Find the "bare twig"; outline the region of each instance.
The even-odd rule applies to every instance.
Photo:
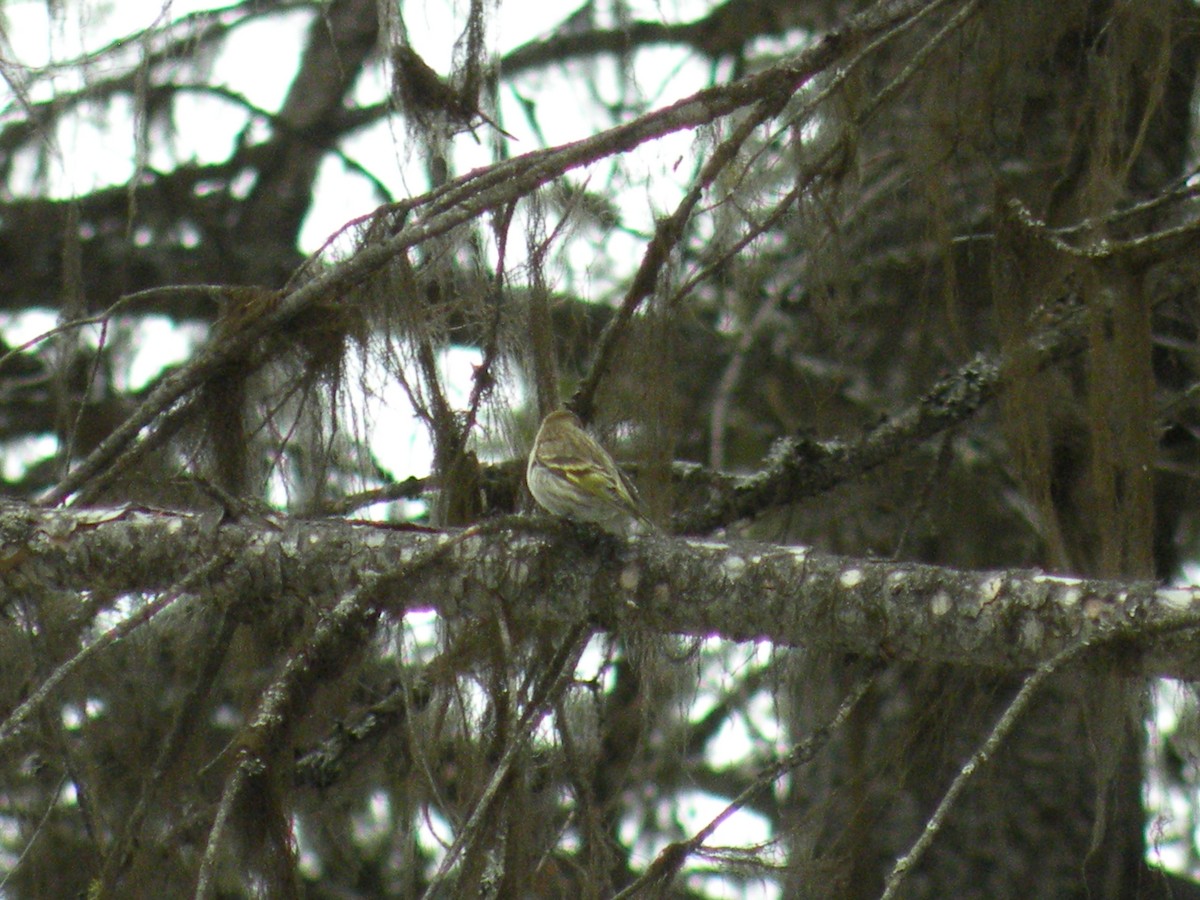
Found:
[[[732,135],[721,144],[707,161],[696,179],[671,216],[660,220],[624,299],[600,336],[592,362],[568,406],[586,422],[592,418],[595,393],[615,361],[616,349],[624,336],[633,316],[644,300],[653,293],[660,272],[678,241],[683,237],[685,224],[704,193],[725,167],[732,163],[744,143],[763,122],[777,114],[789,98],[786,94],[759,101],[754,112],[739,124]]]
[[[697,203],[723,170],[733,162],[744,143],[761,124],[779,114],[791,96],[791,90],[763,94],[755,109],[711,155],[688,191],[669,217],[660,220],[624,299],[601,335],[591,365],[569,405],[585,422],[592,418],[595,393],[614,362],[615,351],[635,312],[655,288],[658,276],[674,247],[683,236],[685,225]],[[877,49],[942,5],[947,0],[940,0],[915,11],[914,15],[897,19],[891,27],[871,36],[863,48],[805,103],[800,115],[809,114],[846,80],[859,64]],[[972,2],[951,21],[956,28],[977,2]],[[933,40],[940,42],[951,28],[948,24]]]
[[[807,738],[796,744],[788,754],[765,770],[702,829],[686,841],[672,843],[662,851],[640,877],[617,894],[612,900],[627,900],[651,885],[665,886],[679,870],[690,855],[698,851],[709,837],[731,816],[746,806],[756,795],[770,787],[781,777],[812,759],[827,742],[834,732],[841,727],[875,681],[875,674],[861,679],[843,700],[832,718],[818,728]]]
[[[519,752],[525,747],[542,718],[567,686],[575,671],[587,643],[588,627],[585,622],[574,626],[561,643],[558,651],[548,665],[540,686],[532,695],[510,738],[487,786],[475,803],[470,816],[458,833],[424,895],[423,900],[439,897],[451,870],[461,855],[474,843],[502,785],[506,780]]]
[[[971,779],[993,756],[1002,742],[1012,731],[1021,715],[1031,702],[1039,688],[1051,677],[1062,670],[1084,652],[1127,637],[1125,629],[1119,627],[1072,644],[1041,664],[1026,678],[1017,694],[997,720],[987,737],[955,777],[909,850],[897,860],[887,878],[881,900],[894,900],[907,876],[920,861],[944,825],[947,815]],[[1185,621],[1164,621],[1146,629],[1146,633],[1166,634],[1181,631],[1191,632],[1195,626]]]
[[[118,880],[131,861],[133,850],[150,804],[168,769],[177,756],[198,718],[197,713],[216,681],[216,677],[229,649],[231,637],[239,622],[226,610],[206,610],[208,633],[198,643],[207,649],[197,670],[191,687],[178,705],[169,730],[163,740],[153,766],[145,775],[137,801],[122,825],[119,834],[108,849],[98,881],[105,895],[113,895]]]
[[[927,820],[920,835],[908,851],[894,865],[887,878],[881,900],[891,900],[896,896],[908,874],[924,855],[940,831],[950,810],[972,777],[994,754],[1002,742],[1012,730],[1020,716],[1044,682],[1092,644],[1083,641],[1067,648],[1039,666],[1025,681],[1015,697],[999,718],[984,742],[960,770],[943,796],[935,811]]]
[[[45,810],[37,825],[29,836],[21,853],[15,862],[9,866],[0,882],[0,892],[4,889],[11,877],[20,869],[21,865],[37,841],[50,816],[57,807],[62,789],[68,778],[68,774],[64,773],[48,797]]]
[[[56,668],[38,687],[34,692],[0,723],[0,747],[15,737],[25,725],[31,714],[39,708],[65,679],[93,656],[146,624],[185,594],[193,590],[217,573],[230,560],[224,555],[212,558],[192,571],[158,598],[108,630],[102,635]]]

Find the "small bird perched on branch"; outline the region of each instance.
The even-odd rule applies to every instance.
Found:
[[[408,115],[423,123],[429,115],[443,115],[452,122],[474,132],[474,121],[479,118],[510,139],[516,139],[479,109],[477,102],[442,78],[407,44],[399,44],[392,49],[393,77],[393,88]]]
[[[578,418],[568,410],[557,410],[548,414],[541,424],[529,456],[527,467],[527,482],[531,493],[539,505],[554,515],[580,522],[595,523],[612,534],[625,535],[635,521],[650,528],[655,528],[642,509],[636,491],[608,454],[583,428]]]

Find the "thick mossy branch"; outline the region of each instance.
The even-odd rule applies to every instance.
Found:
[[[588,620],[603,628],[644,627],[663,634],[717,636],[733,641],[758,640],[852,653],[1016,671],[1029,669],[1075,642],[1118,639],[1130,648],[1129,665],[1138,672],[1190,679],[1200,670],[1200,659],[1186,639],[1174,640],[1168,633],[1200,625],[1200,590],[1066,577],[1025,570],[975,572],[937,566],[832,556],[799,547],[647,537],[626,542],[538,518],[513,517],[457,533],[422,532],[338,521],[231,522],[215,527],[211,517],[126,508],[78,512],[13,506],[4,516],[24,538],[9,545],[2,578],[7,590],[29,592],[35,584],[65,591],[105,590],[113,595],[164,590],[213,558],[225,559],[224,577],[258,585],[273,603],[332,604],[352,586],[382,578],[395,589],[373,595],[387,616],[432,609],[448,619],[493,615],[500,596],[510,617],[533,628]],[[409,572],[409,563],[432,553],[439,562]]]

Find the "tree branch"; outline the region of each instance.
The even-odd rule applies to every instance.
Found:
[[[625,542],[542,518],[510,517],[452,534],[340,521],[285,519],[279,523],[227,522],[213,529],[211,517],[131,508],[77,512],[11,505],[0,516],[0,533],[13,535],[0,562],[0,587],[27,591],[31,572],[54,590],[111,591],[114,595],[163,590],[209,558],[231,559],[224,577],[263,585],[280,602],[331,603],[351,587],[397,571],[398,564],[442,547],[441,564],[410,573],[402,595],[417,599],[395,613],[421,608],[452,618],[494,615],[496,597],[506,597],[514,622],[572,625],[584,619],[615,631],[632,625],[662,633],[715,636],[734,641],[761,640],[856,654],[1020,671],[1035,667],[1074,643],[1117,633],[1130,651],[1127,664],[1141,673],[1189,679],[1200,673],[1200,659],[1192,642],[1172,632],[1200,625],[1200,589],[1065,577],[1029,570],[967,571],[938,566],[830,556],[802,547],[645,537]],[[3,723],[0,735],[11,734],[11,723]]]
[[[1039,372],[1062,359],[1083,349],[1088,318],[1076,297],[1066,297],[1054,308],[1052,321],[1030,337],[1017,353],[1001,358],[979,353],[953,374],[939,381],[917,402],[868,431],[857,441],[822,441],[795,438],[780,442],[762,470],[750,477],[734,480],[708,506],[678,515],[671,529],[677,533],[701,534],[783,504],[794,503],[819,494],[898,457],[901,453],[969,418],[1007,386],[1004,379],[1013,372]]]
[[[707,124],[766,97],[790,93],[855,50],[920,13],[925,4],[909,0],[902,3],[882,3],[853,18],[841,31],[832,32],[805,52],[778,65],[726,85],[706,89],[665,108],[570,145],[534,152],[473,172],[423,196],[383,211],[389,218],[399,211],[407,212],[408,223],[390,238],[365,247],[357,255],[287,293],[273,311],[246,325],[235,335],[227,335],[220,345],[208,344],[191,362],[162,382],[145,402],[48,495],[47,503],[59,503],[111,464],[140,433],[179,398],[205,381],[216,369],[242,354],[267,332],[279,329],[323,299],[344,294],[409,248],[440,235],[530,193],[568,171],[671,133]]]

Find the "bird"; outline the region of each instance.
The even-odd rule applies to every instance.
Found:
[[[526,473],[529,489],[537,503],[551,514],[578,522],[594,523],[609,533],[626,536],[637,523],[654,531],[654,526],[642,508],[634,486],[620,470],[611,457],[584,429],[578,417],[569,410],[559,409],[549,413],[542,421],[529,456]]]
[[[457,89],[444,79],[411,47],[402,43],[392,48],[393,88],[410,116],[423,123],[430,114],[445,115],[449,120],[474,132],[474,121],[479,118],[510,139],[516,139],[479,109],[477,103],[467,98],[464,92]]]

